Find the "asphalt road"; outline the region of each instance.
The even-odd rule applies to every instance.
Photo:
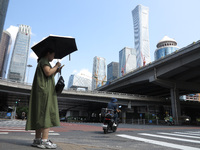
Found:
[[[117,132],[113,133],[104,134],[100,123],[61,123],[60,127],[51,128],[49,138],[58,145],[57,150],[122,150],[169,150],[175,149],[196,150],[200,150],[200,127],[194,126],[172,126],[144,125],[138,125],[120,124]],[[0,121],[0,150],[14,150],[18,149],[23,150],[35,150],[38,149],[30,146],[34,137],[34,131],[24,131],[25,121],[16,120],[14,121]]]

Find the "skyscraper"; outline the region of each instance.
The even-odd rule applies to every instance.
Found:
[[[157,60],[163,57],[164,57],[169,54],[174,52],[179,49],[177,46],[177,42],[173,39],[169,38],[168,36],[164,36],[163,39],[158,42],[157,47],[157,48],[154,53],[154,59]]]
[[[93,66],[92,81],[92,90],[96,89],[96,88],[105,84],[107,79],[106,78],[106,62],[105,58],[99,57],[95,56],[97,57],[94,57],[93,62]]]
[[[0,47],[0,78],[1,76],[4,80],[5,77],[8,64],[9,54],[10,54],[11,40],[11,36],[9,32],[5,31],[4,30],[1,38]]]
[[[28,54],[29,50],[30,38],[31,30],[30,26],[24,25],[20,25],[19,28],[16,38],[13,51],[12,54],[8,75],[8,79],[16,81],[23,82],[25,81],[25,76],[27,64]]]
[[[111,62],[111,63],[107,65],[107,81],[109,81],[109,82],[119,77],[118,75],[119,73],[119,63],[117,62]]]
[[[136,61],[136,49],[126,47],[122,49],[119,53],[119,77],[121,77],[125,75],[127,73],[135,69],[136,69],[137,62]]]
[[[141,5],[138,5],[132,12],[134,28],[134,37],[135,45],[137,56],[137,67],[140,67],[145,65],[146,64],[150,63],[151,59],[150,58],[150,52],[149,35],[149,8]]]
[[[0,40],[1,42],[1,38],[3,30],[5,20],[8,6],[9,0],[0,0]]]
[[[71,75],[68,82],[68,88],[73,88],[77,89],[79,88],[83,88],[87,90],[91,90],[91,87],[92,79],[87,78],[79,75]]]

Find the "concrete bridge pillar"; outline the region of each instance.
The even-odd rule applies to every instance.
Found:
[[[122,123],[126,123],[126,111],[123,111],[122,114]]]
[[[175,120],[174,120],[176,125],[180,124],[179,123],[179,118],[181,114],[180,106],[179,93],[178,89],[177,89],[174,87],[170,89],[171,99],[172,114],[172,115]]]
[[[72,114],[72,113],[69,109],[66,113],[66,117],[73,115]]]

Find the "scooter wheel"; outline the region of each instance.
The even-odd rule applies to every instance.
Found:
[[[116,132],[116,127],[115,127],[111,130],[114,132]]]
[[[104,129],[104,134],[107,134],[108,132],[108,130],[106,129]]]

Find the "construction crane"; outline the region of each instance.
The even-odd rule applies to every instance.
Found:
[[[96,89],[98,85],[98,82],[101,82],[101,85],[105,84],[103,83],[107,81],[105,80],[106,78],[106,74],[102,80],[99,80],[98,77],[94,76],[91,77],[91,76],[86,75],[82,73],[80,74],[87,77],[88,77],[95,80],[96,82]]]
[[[123,75],[124,77],[125,67],[126,69],[126,64],[129,58],[130,54],[129,54],[125,62],[124,67],[121,68],[122,77]]]

